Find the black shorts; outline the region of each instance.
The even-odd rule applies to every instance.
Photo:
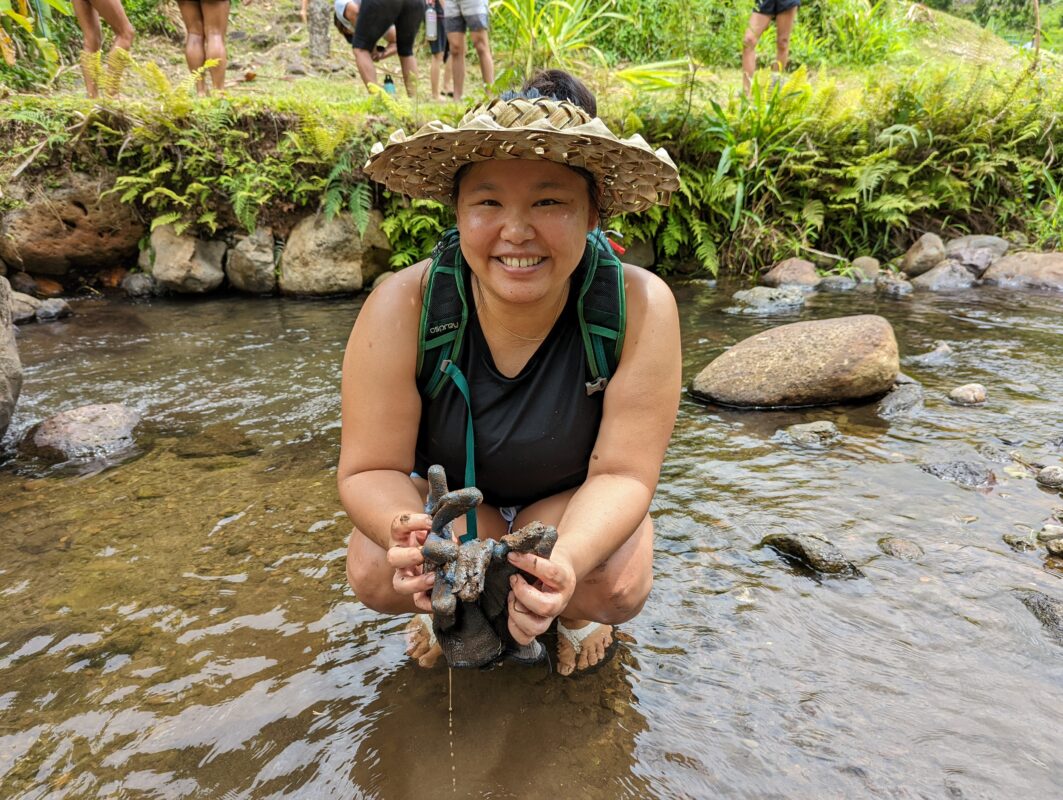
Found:
[[[416,36],[424,17],[425,9],[424,0],[362,0],[355,30],[351,43],[354,48],[372,51],[379,40],[393,24],[396,29],[396,40],[397,52],[400,57],[413,56]]]
[[[800,6],[800,0],[755,0],[754,5],[754,13],[756,13],[774,18],[779,14],[789,10]]]

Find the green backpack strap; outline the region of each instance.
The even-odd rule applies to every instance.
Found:
[[[456,362],[462,346],[468,315],[462,271],[462,258],[457,229],[446,231],[436,247],[428,271],[420,323],[417,366],[417,385],[421,396],[432,400],[438,395],[446,381],[444,362]]]
[[[587,247],[584,258],[585,269],[578,299],[578,317],[585,350],[587,369],[590,378],[586,385],[588,395],[603,391],[616,370],[622,352],[626,328],[626,301],[623,267],[600,228],[587,235]]]

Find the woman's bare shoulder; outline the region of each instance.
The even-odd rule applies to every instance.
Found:
[[[640,267],[624,263],[625,292],[628,306],[629,316],[633,314],[640,315],[648,313],[652,315],[676,315],[677,311],[673,292],[666,282],[653,272]]]
[[[419,318],[425,274],[430,261],[424,260],[396,272],[372,291],[363,304],[361,314],[399,316],[413,315]]]

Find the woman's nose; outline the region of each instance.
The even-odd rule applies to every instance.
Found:
[[[519,244],[534,238],[535,235],[533,227],[529,224],[525,216],[518,212],[507,214],[501,230],[501,238],[509,243]]]

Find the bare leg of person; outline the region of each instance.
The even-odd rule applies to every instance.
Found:
[[[443,69],[443,53],[433,54],[430,66],[430,74],[431,96],[432,100],[438,102],[442,101],[442,96],[440,92],[440,84],[441,72]]]
[[[226,36],[230,5],[229,0],[207,0],[201,3],[205,38],[204,47],[205,60],[217,60],[219,64],[209,69],[214,90],[219,91],[224,89],[225,76],[227,65]]]
[[[406,91],[408,97],[413,98],[416,96],[417,79],[417,65],[415,56],[412,55],[408,56],[399,56],[400,66]]]
[[[95,9],[88,0],[73,0],[73,7],[77,21],[83,35],[83,42],[81,64],[87,95],[91,98],[98,98],[98,89],[96,81],[99,71],[99,53],[102,46],[102,32],[100,26],[100,17]]]
[[[90,0],[92,6],[98,14],[115,32],[115,37],[111,47],[130,51],[135,33],[122,5],[120,0]]]
[[[796,6],[780,13],[776,17],[776,47],[777,53],[776,62],[772,70],[780,74],[785,72],[788,62],[789,47],[791,34],[795,22],[798,8]]]
[[[471,32],[470,36],[474,47],[477,51],[483,83],[486,91],[494,81],[494,69],[492,53],[490,47],[487,30]]]
[[[369,85],[377,83],[377,75],[374,63],[370,51],[358,48],[354,48],[354,52],[356,64],[363,83],[368,91]]]
[[[188,0],[178,0],[178,6],[186,29],[185,48],[186,62],[190,72],[194,72],[202,67],[205,61],[204,40],[204,27],[199,2]],[[205,80],[199,79],[196,85],[197,90],[200,95],[206,94]]]
[[[465,62],[466,44],[464,32],[447,33],[450,50],[450,59],[453,66],[453,84],[454,100],[457,102],[462,100],[465,80]]]
[[[757,13],[753,13],[750,18],[747,29],[743,38],[742,62],[744,91],[748,94],[750,90],[753,77],[756,67],[756,45],[760,38],[771,22],[771,17]]]

